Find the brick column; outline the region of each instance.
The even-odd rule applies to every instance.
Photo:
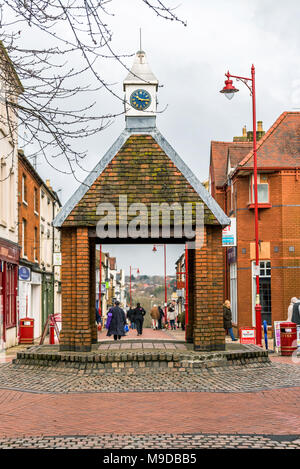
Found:
[[[186,341],[189,343],[193,343],[194,321],[194,289],[195,267],[195,253],[194,249],[189,249],[188,252],[188,323],[186,326]]]
[[[96,247],[94,238],[89,238],[89,245],[90,273],[89,287],[90,295],[90,325],[92,337],[92,344],[97,343],[97,336],[96,313]]]
[[[223,298],[223,255],[221,239],[222,228],[213,226],[206,225],[204,231],[204,240],[201,249],[195,249],[195,267],[194,290],[194,349],[200,351],[225,350],[225,332],[223,328],[223,312],[222,308]]]
[[[90,299],[90,283],[91,279],[90,270],[90,250],[88,234],[88,230],[85,226],[73,229],[62,229],[61,243],[62,255],[62,330],[60,336],[60,350],[86,351],[90,351],[92,341]]]

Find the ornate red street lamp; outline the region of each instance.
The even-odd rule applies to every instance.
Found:
[[[165,321],[167,321],[167,289],[166,270],[166,244],[157,244],[153,246],[153,252],[157,252],[157,247],[164,247],[164,270],[165,288],[165,302],[164,309],[165,317]]]
[[[130,265],[130,309],[132,305],[131,285],[131,281],[132,271],[136,270],[138,275],[140,273],[139,268],[135,268]]]
[[[254,166],[254,195],[255,217],[255,266],[256,288],[256,303],[255,308],[256,330],[256,344],[260,346],[262,345],[261,338],[261,309],[259,291],[259,249],[258,226],[258,203],[257,180],[257,153],[256,130],[256,107],[255,84],[255,68],[252,64],[251,71],[251,78],[231,75],[228,71],[225,75],[227,78],[224,88],[220,92],[224,94],[228,99],[232,99],[235,93],[240,91],[233,86],[233,82],[229,78],[234,78],[244,83],[248,88],[252,97],[252,106],[253,128],[253,144]]]

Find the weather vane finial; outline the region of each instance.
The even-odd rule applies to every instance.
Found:
[[[140,26],[140,52],[142,49],[142,30]]]

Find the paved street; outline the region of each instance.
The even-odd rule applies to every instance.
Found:
[[[0,367],[0,448],[143,448],[147,449],[194,448],[300,448],[300,366],[290,357],[281,357],[271,354],[271,364],[257,364],[204,370],[175,374],[167,370],[151,371],[129,376],[89,374],[71,369],[58,371],[29,366],[17,366],[11,363],[12,358],[24,347],[20,346],[2,355]],[[182,340],[183,332],[155,331],[146,328],[143,338],[149,340],[143,344],[154,345],[163,339]],[[99,338],[106,348],[116,344],[106,338],[103,331]],[[134,331],[125,339],[134,341]]]
[[[292,362],[289,357],[276,357],[271,364],[215,369],[177,375],[169,371],[143,373],[137,376],[93,375],[70,371],[57,372],[31,367],[18,367],[10,363],[0,364],[0,417],[1,423],[0,448],[43,448],[217,448],[300,448],[300,367]]]

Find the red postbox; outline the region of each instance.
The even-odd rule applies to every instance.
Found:
[[[32,318],[27,318],[20,319],[19,345],[20,344],[33,344],[34,342],[34,319]]]
[[[297,350],[297,326],[295,323],[289,322],[284,322],[280,324],[280,331],[281,351],[281,355],[284,356],[290,356],[294,353],[293,352]]]

